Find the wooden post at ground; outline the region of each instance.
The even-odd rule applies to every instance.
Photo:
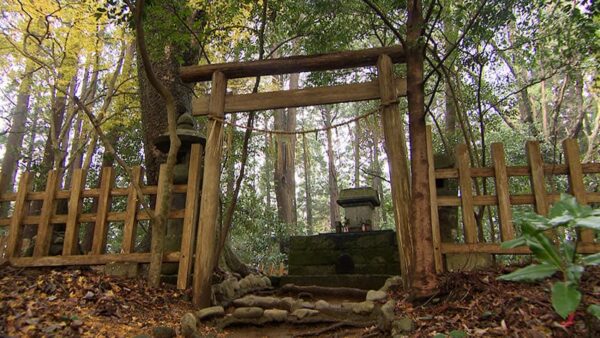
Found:
[[[565,161],[568,167],[569,191],[576,199],[579,204],[587,204],[586,191],[583,180],[583,172],[580,159],[579,146],[577,140],[573,139],[565,139],[563,142],[563,148],[565,155]],[[594,243],[594,230],[590,229],[583,229],[580,233],[580,241],[587,243]]]
[[[545,216],[548,214],[548,198],[545,184],[544,173],[544,164],[541,155],[539,143],[538,141],[527,141],[526,146],[528,159],[528,163],[530,168],[531,182],[532,191],[534,196],[535,204],[535,211],[539,214]]]
[[[377,63],[379,87],[382,107],[383,127],[385,142],[385,147],[388,158],[388,163],[390,174],[393,205],[402,276],[410,276],[413,249],[412,234],[410,223],[410,209],[411,202],[408,163],[405,134],[403,124],[403,119],[398,107],[397,97],[393,74],[393,66],[391,58],[386,55],[381,55]],[[408,282],[410,278],[403,278],[405,288],[409,287]]]
[[[122,248],[123,253],[131,253],[134,251],[137,222],[136,218],[140,203],[133,182],[138,182],[141,187],[142,182],[143,170],[140,166],[132,167],[132,175],[130,184],[128,190],[127,204],[124,224]]]
[[[28,209],[28,204],[26,200],[27,194],[31,188],[31,176],[29,172],[23,172],[20,178],[15,203],[14,210],[11,219],[10,224],[8,241],[6,253],[6,257],[9,259],[19,256],[18,251],[20,248],[22,237],[22,221]]]
[[[75,169],[71,180],[70,195],[68,205],[68,212],[63,245],[63,255],[73,255],[78,253],[79,216],[81,212],[82,202],[81,198],[85,183],[86,174],[86,170],[82,169]]]
[[[178,289],[187,289],[189,281],[189,275],[191,271],[193,252],[193,246],[196,233],[196,227],[198,220],[198,206],[200,194],[202,155],[202,144],[193,144],[191,148],[188,176],[184,218],[183,223],[182,238],[177,284]]]
[[[510,199],[509,185],[507,171],[505,160],[505,155],[504,148],[502,143],[492,143],[491,148],[491,154],[494,171],[495,184],[498,203],[498,212],[500,224],[500,232],[502,241],[510,240],[514,238],[514,230],[512,220],[511,204]]]
[[[428,125],[426,131],[428,159],[428,164],[429,184],[431,204],[431,213],[432,233],[434,257],[436,273],[442,273],[444,269],[443,258],[441,251],[441,242],[442,242],[440,230],[438,205],[437,200],[437,191],[435,173],[435,165],[432,141],[432,135],[431,126]]]
[[[463,219],[465,242],[470,244],[472,243],[476,243],[478,238],[477,233],[477,225],[474,210],[473,191],[472,182],[470,161],[466,144],[460,144],[456,146],[456,157],[459,175],[459,183],[461,198],[462,215]]]
[[[209,116],[214,118],[210,120],[206,145],[202,192],[198,234],[196,242],[196,254],[194,262],[193,289],[193,304],[201,308],[210,306],[211,286],[211,279],[214,262],[219,196],[220,175],[223,135],[223,130],[224,106],[227,84],[227,80],[224,74],[218,71],[212,74],[212,87],[209,105]]]
[[[108,225],[108,214],[110,210],[111,202],[111,192],[115,176],[114,167],[102,167],[102,178],[100,188],[95,226],[94,227],[94,235],[91,253],[97,255],[105,253],[106,248]]]
[[[53,226],[51,222],[51,219],[55,212],[55,198],[61,175],[61,169],[50,171],[47,178],[45,196],[40,215],[40,220],[38,225],[36,241],[33,254],[34,257],[48,256],[51,243],[53,230]]]

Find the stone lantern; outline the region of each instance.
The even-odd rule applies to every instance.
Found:
[[[375,230],[373,224],[373,218],[374,208],[380,206],[380,200],[377,191],[369,187],[362,187],[358,188],[351,188],[341,190],[337,201],[338,205],[344,208],[345,214],[345,220],[342,225],[347,232],[354,232]],[[340,228],[337,232],[341,232]]]
[[[177,162],[174,168],[173,177],[173,184],[186,184],[188,180],[191,150],[192,144],[200,144],[204,147],[206,140],[199,131],[195,120],[189,113],[185,113],[178,118],[176,132],[181,142],[177,157]],[[182,237],[183,223],[182,219],[176,220],[168,220],[165,238],[165,252],[180,251]],[[170,141],[168,132],[162,134],[155,139],[155,145],[161,152],[168,153],[170,146]],[[172,208],[177,209],[183,209],[185,206],[185,194],[174,194],[171,203]],[[177,275],[178,263],[164,263],[162,271],[163,275]],[[198,177],[202,177],[201,172]],[[201,165],[200,170],[203,170]]]

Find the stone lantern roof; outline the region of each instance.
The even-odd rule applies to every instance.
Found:
[[[358,188],[350,188],[341,190],[337,201],[338,205],[344,208],[350,207],[361,206],[370,206],[375,207],[380,206],[380,200],[377,191],[372,188],[368,187],[360,187]]]
[[[192,144],[200,143],[204,146],[206,142],[205,138],[197,129],[197,123],[193,116],[188,113],[180,115],[177,121],[177,128],[176,132],[181,142],[180,152],[189,150]],[[154,142],[155,146],[161,151],[165,153],[169,151],[170,145],[169,133],[165,132],[157,137]]]

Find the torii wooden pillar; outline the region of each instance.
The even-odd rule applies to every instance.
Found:
[[[210,306],[210,299],[211,277],[214,266],[217,218],[219,198],[220,175],[223,135],[223,126],[225,99],[227,84],[227,79],[221,71],[215,71],[212,76],[212,86],[209,104],[209,117],[215,117],[209,123],[205,154],[205,161],[199,221],[199,229],[197,233],[196,248],[196,255],[194,260],[193,297],[193,304],[202,308]]]

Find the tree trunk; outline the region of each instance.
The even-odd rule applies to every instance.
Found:
[[[311,170],[310,155],[308,150],[308,146],[306,137],[303,133],[302,137],[303,153],[303,162],[305,181],[304,180],[305,192],[305,196],[306,206],[305,204],[306,212],[306,218],[308,230],[308,234],[311,235],[314,233],[313,215],[312,204],[312,193],[311,174]]]
[[[570,124],[567,135],[567,138],[577,138],[581,131],[582,130],[583,122],[586,112],[584,105],[584,99],[583,95],[584,83],[583,74],[579,71],[575,71],[574,78],[574,90],[572,102],[574,106],[574,113],[571,119]]]
[[[296,140],[294,135],[277,134],[275,137],[276,148],[274,180],[278,214],[280,221],[290,224],[294,224],[296,220],[295,195],[295,146]],[[274,126],[276,130],[294,131],[296,127],[296,108],[288,108],[287,111],[281,108],[275,112],[275,121]],[[290,76],[290,89],[297,89],[299,76],[297,73]]]
[[[30,92],[34,67],[34,63],[28,60],[24,74],[20,84],[16,103],[6,144],[6,149],[2,163],[1,171],[2,175],[0,179],[0,194],[12,190],[21,154],[22,154],[23,141],[26,130],[26,124],[29,107]],[[4,214],[5,211],[3,206],[2,213]]]
[[[251,271],[247,265],[243,263],[235,253],[228,240],[223,249],[223,256],[226,264],[229,269],[234,272],[240,274],[243,278],[251,273]]]
[[[414,297],[427,297],[437,292],[438,282],[435,269],[432,234],[431,213],[431,205],[429,188],[428,165],[424,93],[424,84],[423,67],[425,48],[425,41],[423,37],[424,26],[421,0],[408,0],[407,36],[407,86],[409,117],[409,131],[411,148],[412,194],[411,221],[414,239],[413,244],[414,252],[412,273],[409,277],[411,281],[412,293]]]
[[[360,154],[361,132],[361,128],[360,121],[355,121],[355,129],[354,152],[354,186],[359,189],[360,186]]]
[[[263,179],[265,190],[266,208],[269,209],[271,208],[271,189],[272,175],[274,171],[272,167],[273,150],[272,143],[272,139],[271,134],[265,134],[265,161],[263,169]],[[265,125],[268,126],[268,116],[265,119]]]
[[[373,134],[372,142],[373,142],[371,153],[371,170],[373,173],[372,184],[373,188],[377,191],[379,197],[383,202],[383,195],[382,172],[379,157],[379,144],[380,140],[379,135],[379,131],[374,129]],[[373,224],[374,228],[376,229],[380,228],[380,223],[387,223],[387,216],[384,210],[383,206],[375,209]]]
[[[332,119],[331,111],[327,108],[322,110],[322,114],[325,125],[328,128],[326,132],[327,142],[328,173],[330,221],[330,226],[333,231],[335,231],[337,222],[340,222],[340,212],[337,204],[338,196],[337,170],[335,164],[335,156],[333,146],[332,129],[331,131]]]

